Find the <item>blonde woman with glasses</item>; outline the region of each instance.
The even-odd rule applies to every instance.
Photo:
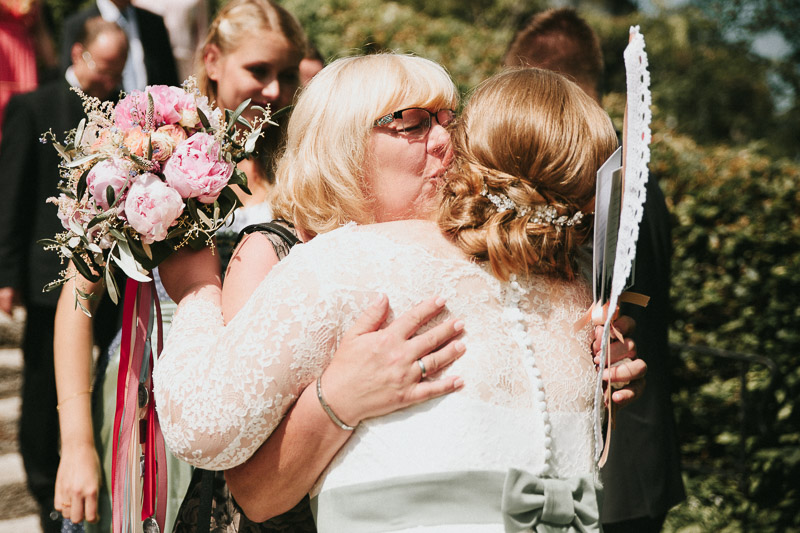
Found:
[[[577,247],[589,235],[589,219],[578,212],[593,197],[594,173],[617,144],[613,128],[606,114],[574,85],[558,75],[533,70],[501,75],[480,86],[454,130],[456,161],[446,175],[453,156],[448,128],[457,100],[454,86],[443,68],[425,59],[389,54],[337,60],[316,76],[299,98],[289,128],[286,152],[279,163],[276,211],[292,218],[309,242],[294,249],[251,294],[228,293],[220,287],[211,252],[181,253],[162,267],[165,284],[181,304],[156,374],[156,392],[164,431],[173,452],[198,465],[224,469],[232,490],[249,516],[259,519],[279,513],[310,491],[319,531],[406,531],[499,532],[552,526],[565,530],[599,530],[592,416],[594,370],[589,329],[573,332],[573,325],[591,303],[590,291],[577,272]],[[442,312],[431,321],[437,326],[415,337],[416,322],[401,313],[412,310],[422,317]],[[227,305],[241,309],[226,327],[221,316]],[[417,346],[417,351],[391,348],[399,339]],[[636,363],[624,369],[641,378],[644,368]],[[244,256],[239,266],[245,270],[251,261]],[[390,326],[374,331],[385,319]]]

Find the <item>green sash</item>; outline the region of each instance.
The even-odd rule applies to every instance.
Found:
[[[601,532],[598,500],[601,496],[601,489],[590,476],[575,477],[565,480],[541,477],[512,468],[508,473],[488,471],[461,471],[409,476],[347,486],[323,492],[311,500],[313,512],[317,520],[319,533],[372,533],[393,531],[422,526],[470,524],[503,524],[507,533],[534,531],[538,533]]]

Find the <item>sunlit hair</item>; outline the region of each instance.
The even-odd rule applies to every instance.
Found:
[[[574,226],[560,226],[545,222],[536,223],[534,212],[519,217],[513,209],[501,212],[482,192],[485,186],[492,193],[505,195],[518,206],[553,205],[560,215],[572,216],[577,210],[590,211],[595,190],[596,172],[617,146],[617,138],[610,119],[597,103],[576,85],[560,75],[540,69],[518,69],[503,72],[482,83],[475,91],[452,133],[455,160],[446,177],[439,217],[440,228],[470,257],[490,263],[493,275],[506,281],[510,274],[542,274],[572,279],[576,272],[575,251],[589,237],[592,217],[588,216]]]
[[[601,46],[597,35],[588,24],[573,8],[560,8],[545,11],[534,15],[523,29],[516,34],[509,47],[504,58],[504,65],[509,67],[522,66],[541,68],[561,73],[576,83],[589,93],[600,97],[604,65]]]
[[[299,95],[289,125],[285,151],[277,166],[277,184],[272,208],[277,215],[294,221],[297,227],[312,235],[332,230],[350,221],[365,224],[375,222],[373,203],[364,182],[364,169],[369,138],[374,121],[384,114],[409,107],[421,107],[430,109],[457,108],[459,95],[447,71],[435,62],[414,56],[387,53],[338,59],[319,72]]]
[[[222,7],[210,26],[205,40],[196,59],[196,66],[195,70],[199,89],[211,99],[215,100],[217,96],[216,82],[208,77],[203,57],[205,51],[211,45],[216,45],[223,55],[230,53],[247,40],[252,40],[254,32],[273,31],[281,33],[298,53],[298,62],[306,54],[306,35],[295,17],[282,7],[269,0],[232,0]]]

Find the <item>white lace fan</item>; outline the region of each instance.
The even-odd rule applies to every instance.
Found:
[[[636,252],[636,247],[645,199],[650,155],[649,144],[651,140],[650,123],[652,117],[650,109],[651,102],[650,77],[644,39],[637,25],[630,28],[629,43],[624,52],[626,72],[627,94],[623,133],[622,202],[608,309],[615,310],[629,277]],[[598,377],[595,400],[596,440],[596,458],[601,466],[605,463],[608,447],[602,445],[603,384],[601,371]],[[613,312],[608,312],[605,320],[600,365],[601,369],[606,368]]]

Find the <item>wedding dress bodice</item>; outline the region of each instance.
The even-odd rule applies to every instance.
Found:
[[[155,368],[155,393],[163,431],[172,452],[202,468],[227,469],[243,462],[259,448],[303,390],[325,370],[343,334],[379,293],[387,294],[392,311],[388,321],[425,299],[439,295],[447,298],[447,309],[434,323],[456,316],[463,320],[466,353],[443,373],[463,377],[465,388],[444,397],[362,422],[320,479],[313,493],[351,484],[413,474],[465,470],[506,470],[513,467],[556,477],[597,474],[592,457],[594,448],[592,408],[595,373],[591,356],[589,328],[574,333],[573,326],[592,301],[586,284],[534,276],[518,279],[518,286],[495,279],[487,267],[466,260],[459,250],[442,237],[433,222],[407,221],[365,226],[349,225],[295,247],[287,258],[277,265],[234,319],[224,328],[220,308],[207,300],[186,300],[179,306],[163,353]]]

